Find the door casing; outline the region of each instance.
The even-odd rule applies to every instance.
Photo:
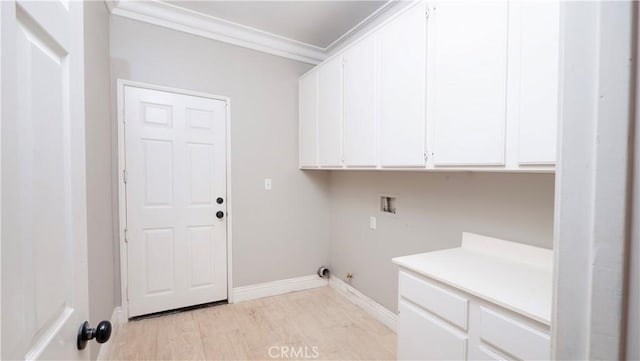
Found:
[[[118,235],[120,251],[120,267],[121,299],[123,322],[128,322],[129,314],[127,295],[128,289],[127,245],[125,241],[126,215],[126,196],[124,178],[125,163],[126,155],[125,151],[124,116],[124,90],[126,86],[206,98],[224,101],[226,105],[226,116],[225,121],[226,135],[226,159],[227,215],[227,237],[226,241],[227,249],[227,299],[229,303],[233,303],[232,262],[232,220],[233,216],[232,205],[231,162],[231,139],[230,135],[231,101],[229,97],[145,83],[122,79],[117,79],[117,118],[118,152],[117,164],[118,212]]]

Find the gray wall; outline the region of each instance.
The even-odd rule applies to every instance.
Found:
[[[234,287],[312,274],[318,265],[330,263],[334,275],[343,279],[346,272],[354,273],[353,285],[389,309],[396,310],[397,271],[390,261],[391,257],[459,246],[462,231],[470,231],[545,247],[552,247],[554,176],[547,174],[449,173],[418,172],[298,171],[297,166],[298,151],[297,142],[297,77],[310,69],[309,65],[115,16],[111,20],[111,44],[112,90],[115,94],[115,79],[120,78],[229,96],[232,100],[232,159],[234,211],[233,230],[233,269]],[[398,215],[388,216],[379,214],[379,196],[384,194],[398,197]],[[378,217],[378,230],[372,231],[367,227],[371,215]],[[273,178],[273,191],[263,191],[263,178]]]
[[[328,188],[328,174],[323,172],[303,172],[298,170],[298,76],[310,69],[310,65],[116,16],[111,16],[111,46],[112,86],[115,93],[115,79],[120,78],[231,97],[231,137],[233,220],[233,281],[235,287],[313,274],[319,266],[328,263]],[[263,187],[264,177],[273,179],[273,191],[265,191]]]
[[[110,134],[111,130],[110,98],[109,25],[109,13],[104,2],[85,2],[84,6],[85,26],[84,42],[85,52],[85,79],[86,155],[87,209],[89,299],[89,320],[93,327],[101,320],[109,320],[116,303],[115,295],[114,272],[117,253],[114,252],[112,195],[111,173],[112,151]],[[96,358],[100,346],[96,343],[91,343],[92,360]]]
[[[553,245],[554,176],[550,174],[464,173],[383,172],[336,171],[331,174],[331,218],[330,265],[333,275],[344,280],[347,272],[353,273],[352,285],[362,292],[390,310],[397,311],[397,268],[390,262],[393,257],[461,246],[461,232],[467,231],[549,248]],[[379,210],[379,197],[383,195],[397,197],[397,215],[384,215]],[[369,216],[377,216],[377,230],[369,229]]]

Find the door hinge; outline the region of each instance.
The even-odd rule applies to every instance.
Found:
[[[424,157],[425,163],[428,159],[428,152],[425,152],[424,155]]]
[[[124,296],[126,296],[126,300],[129,301],[129,298],[128,285],[125,290],[126,295]]]
[[[425,11],[425,15],[428,20],[435,11],[436,7],[434,6],[432,7],[427,7]]]
[[[125,243],[128,243],[128,229],[125,229],[124,232],[124,239]]]
[[[128,182],[128,173],[126,169],[124,169],[123,172],[123,182],[126,183]]]

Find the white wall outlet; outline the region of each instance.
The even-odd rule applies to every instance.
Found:
[[[370,218],[370,223],[369,225],[370,229],[374,229],[374,231],[377,227],[377,221],[376,217],[372,216]]]
[[[272,179],[268,178],[265,178],[264,181],[264,189],[268,191],[272,189]]]

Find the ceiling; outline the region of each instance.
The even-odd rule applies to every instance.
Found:
[[[193,11],[222,19],[325,49],[329,47],[346,33],[386,4],[388,0],[380,1],[311,1],[307,0],[289,1],[183,1],[173,0],[164,2]]]

